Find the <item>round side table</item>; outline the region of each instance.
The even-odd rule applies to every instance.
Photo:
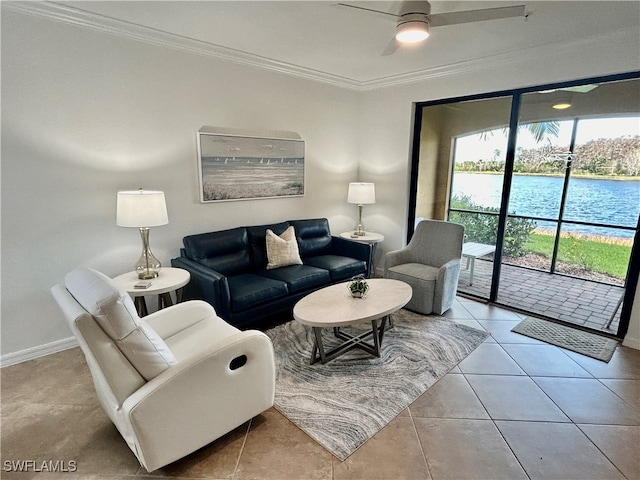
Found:
[[[373,245],[372,259],[372,263],[371,267],[372,275],[375,276],[375,260],[376,248],[377,244],[384,240],[384,235],[377,233],[373,232],[365,231],[365,235],[359,236],[355,235],[353,230],[349,231],[340,233],[341,238],[352,241],[364,243],[368,243]]]
[[[135,288],[135,286],[140,280],[135,271],[128,272],[115,277],[113,280],[119,287],[125,290],[133,297],[135,306],[140,317],[146,316],[148,313],[145,296],[150,295],[158,295],[158,310],[173,304],[171,297],[170,292],[176,291],[176,303],[182,301],[182,289],[190,280],[190,273],[186,270],[178,268],[168,267],[161,267],[158,277],[150,280],[151,284],[147,289]]]

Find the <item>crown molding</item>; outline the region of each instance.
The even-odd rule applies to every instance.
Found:
[[[357,90],[361,88],[359,81],[319,71],[225,47],[182,36],[97,14],[88,12],[65,5],[52,2],[2,2],[2,7],[15,12],[42,17],[47,19],[77,26],[157,46],[181,50],[200,55],[212,57],[317,81],[337,86]]]
[[[195,54],[211,57],[294,76],[356,91],[368,91],[414,83],[450,76],[465,74],[517,64],[535,65],[538,60],[545,61],[558,56],[570,55],[577,49],[588,49],[590,44],[596,46],[605,39],[611,43],[613,36],[623,43],[629,34],[637,36],[637,31],[630,29],[624,29],[570,42],[538,45],[422,70],[363,81],[336,75],[217,45],[97,14],[88,12],[69,6],[49,1],[7,2],[2,1],[2,8],[25,14],[37,16],[161,47],[185,51]]]

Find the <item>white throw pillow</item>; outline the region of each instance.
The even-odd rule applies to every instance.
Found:
[[[293,226],[289,226],[279,237],[270,229],[266,229],[266,235],[267,269],[273,269],[290,265],[298,265],[303,263],[299,254],[299,250],[295,235],[295,231]]]
[[[87,310],[139,373],[148,381],[164,371],[170,366],[176,364],[177,360],[162,338],[144,322],[140,320],[130,296],[124,291],[120,290],[110,278],[98,271],[84,267],[80,267],[65,276],[65,286],[75,299]]]

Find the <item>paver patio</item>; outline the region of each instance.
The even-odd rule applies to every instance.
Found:
[[[502,268],[497,303],[503,305],[528,311],[535,315],[539,315],[608,333],[615,334],[618,328],[621,308],[617,311],[609,329],[604,328],[623,293],[623,288],[588,280],[534,270],[522,267],[504,264]],[[485,259],[477,259],[472,286],[468,285],[470,271],[464,269],[464,260],[458,285],[458,292],[488,298],[491,286],[493,261]]]

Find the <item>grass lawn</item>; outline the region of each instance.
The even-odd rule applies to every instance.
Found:
[[[631,250],[631,246],[612,243],[607,243],[593,239],[575,236],[561,237],[557,260],[578,265],[586,269],[606,274],[621,279],[625,278]],[[536,233],[532,233],[524,248],[528,252],[537,253],[551,258],[553,250],[554,236]]]

